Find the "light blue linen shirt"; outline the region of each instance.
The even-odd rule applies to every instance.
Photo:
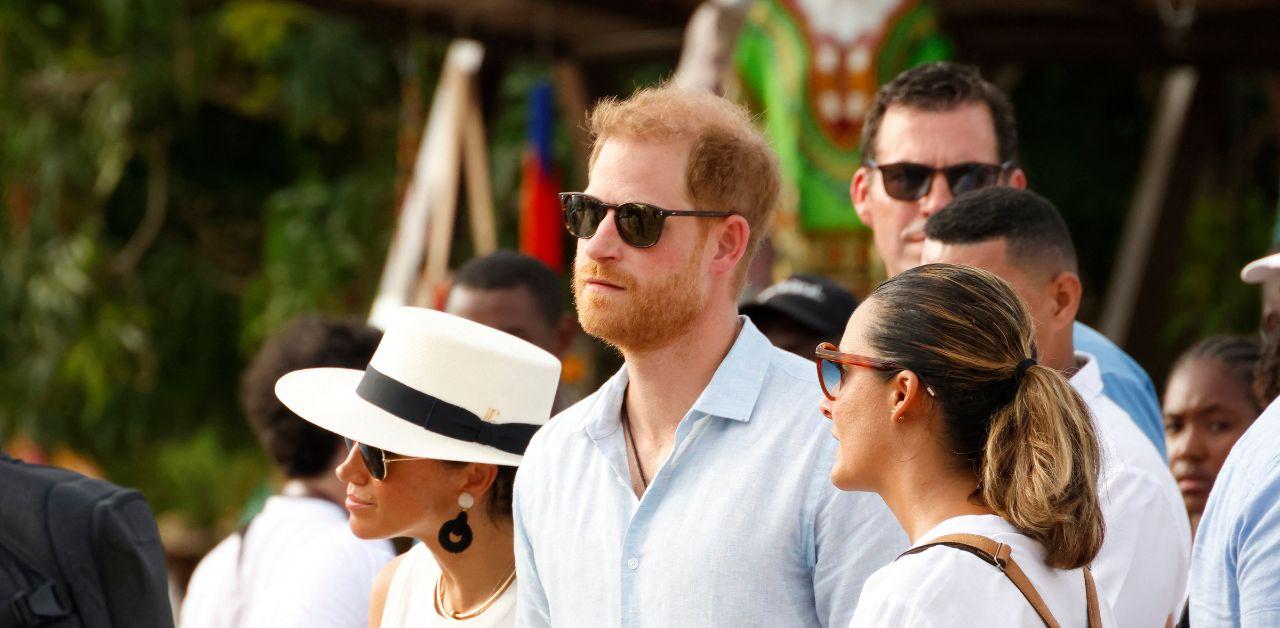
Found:
[[[1235,627],[1280,627],[1280,399],[1270,405],[1233,447],[1216,479],[1199,525],[1193,550],[1190,589],[1191,625],[1198,628]]]
[[[1162,457],[1167,460],[1164,426],[1159,401],[1149,376],[1141,366],[1103,334],[1077,321],[1073,328],[1075,351],[1092,354],[1097,359],[1102,371],[1102,378],[1106,396],[1124,409],[1155,447]]]
[[[516,478],[514,509],[520,626],[769,626],[847,626],[865,579],[908,547],[905,534],[877,494],[838,491],[828,480],[837,444],[818,408],[820,392],[813,363],[773,347],[751,322],[740,316],[742,331],[703,392],[677,427],[672,453],[655,474],[641,500],[633,493],[619,409],[628,380],[625,366],[595,393],[558,415],[533,438]]]

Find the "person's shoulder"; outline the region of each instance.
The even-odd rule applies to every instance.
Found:
[[[207,588],[213,588],[233,579],[242,539],[239,533],[230,535],[222,540],[206,553],[196,566],[191,576],[187,590],[189,596]]]
[[[418,548],[424,546],[416,546],[409,551],[396,557],[381,568],[373,582],[370,597],[370,626],[380,626],[388,600],[396,586],[398,579],[402,587],[405,577],[419,559],[417,552]],[[406,569],[406,574],[400,575],[400,568]],[[397,591],[396,595],[404,595]]]
[[[982,599],[995,601],[992,595],[1002,593],[1006,584],[1005,577],[1002,572],[965,551],[943,546],[903,556],[877,571],[867,582],[864,588],[863,599],[874,600],[891,607],[905,607],[923,617],[930,617],[962,600]]]

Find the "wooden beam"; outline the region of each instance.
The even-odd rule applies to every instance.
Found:
[[[1118,344],[1123,345],[1129,336],[1134,309],[1148,269],[1149,255],[1165,201],[1174,162],[1187,121],[1187,115],[1199,79],[1195,69],[1185,66],[1166,71],[1157,101],[1155,118],[1141,166],[1132,204],[1120,242],[1118,257],[1108,289],[1100,330]]]

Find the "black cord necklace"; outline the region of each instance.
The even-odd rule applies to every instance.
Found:
[[[643,488],[647,490],[648,484],[649,483],[638,456],[638,450],[632,430],[626,406],[625,397],[621,407],[622,422],[626,432],[629,453],[631,453],[635,462],[638,473],[639,473]]]

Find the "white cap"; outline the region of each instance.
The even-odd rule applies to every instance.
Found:
[[[1274,253],[1251,262],[1244,267],[1241,272],[1241,278],[1245,283],[1254,284],[1260,284],[1280,273],[1280,253]]]

